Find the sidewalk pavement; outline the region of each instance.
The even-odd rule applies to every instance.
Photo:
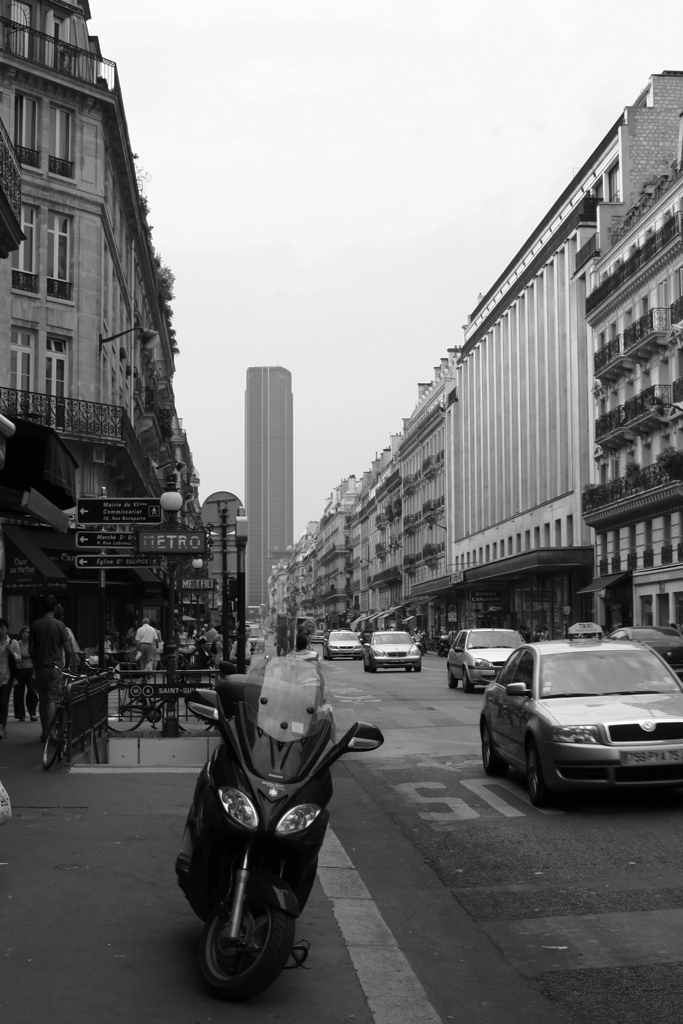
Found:
[[[287,970],[267,992],[246,1004],[226,1006],[204,990],[197,963],[196,949],[202,926],[176,884],[174,864],[198,769],[112,770],[102,773],[70,772],[58,766],[45,773],[40,763],[39,725],[9,721],[7,739],[0,742],[0,778],[9,792],[13,808],[12,822],[0,829],[0,1020],[5,1024],[31,1024],[46,1017],[54,1024],[89,1024],[112,1021],[190,1024],[229,1017],[232,1022],[275,1019],[307,1024],[354,1019],[354,1024],[372,1024],[372,1017],[329,903],[317,883],[296,932],[311,941],[310,970]]]

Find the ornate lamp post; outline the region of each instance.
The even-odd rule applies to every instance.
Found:
[[[166,637],[164,648],[168,686],[173,685],[176,662],[177,646],[175,640],[176,570],[176,559],[172,557],[168,558],[169,592],[168,613],[165,633]],[[173,473],[166,478],[166,490],[160,496],[160,504],[167,516],[169,527],[176,530],[178,526],[178,514],[182,508],[184,499],[181,493],[177,489],[177,479]]]

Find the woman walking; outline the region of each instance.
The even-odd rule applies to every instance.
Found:
[[[17,683],[13,690],[14,719],[21,721],[25,721],[27,709],[31,721],[37,721],[38,694],[35,687],[33,663],[29,651],[29,626],[25,625],[21,628],[18,639],[18,644],[20,653],[15,672]]]

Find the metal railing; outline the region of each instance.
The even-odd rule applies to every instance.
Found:
[[[74,162],[69,160],[50,155],[48,159],[48,168],[49,172],[62,176],[62,177],[73,178],[73,174]]]
[[[20,270],[12,269],[12,288],[19,290],[35,293],[39,291],[38,284],[38,276],[32,273]]]
[[[575,260],[575,272],[578,271],[593,255],[600,256],[600,244],[598,232],[595,232],[581,248],[577,252]]]
[[[595,422],[595,436],[597,440],[639,418],[648,411],[671,403],[672,385],[653,385],[629,399],[621,405],[601,415]]]
[[[69,434],[94,438],[111,438],[122,441],[122,417],[124,411],[121,407],[83,400],[47,395],[47,394],[2,387],[0,391],[0,412],[4,415],[38,423]]]
[[[86,750],[92,750],[96,762],[99,763],[98,740],[106,733],[108,718],[108,698],[112,680],[108,674],[103,673],[91,677],[87,680],[75,680],[66,683],[65,690],[67,721],[65,763],[70,765],[76,756],[85,754]]]
[[[40,165],[40,151],[32,149],[27,147],[15,145],[15,150],[18,158],[21,164],[38,168]]]
[[[0,21],[0,48],[13,56],[47,68],[61,75],[113,91],[117,83],[116,64],[89,50],[85,50],[24,25],[3,17]]]
[[[623,283],[634,275],[658,253],[668,245],[676,236],[681,234],[681,214],[676,214],[667,221],[626,259],[601,283],[586,297],[586,314],[588,315],[621,287]]]
[[[651,334],[657,332],[666,332],[670,325],[669,319],[670,315],[669,307],[654,307],[634,322],[624,329],[623,342],[625,352]]]
[[[590,486],[582,493],[582,513],[591,512],[622,499],[653,488],[681,480],[683,473],[666,470],[656,465],[640,468],[637,472],[600,484]]]
[[[21,172],[20,163],[4,124],[0,118],[0,185],[8,203],[17,220],[20,221],[21,215]]]
[[[68,300],[72,298],[72,282],[51,278],[47,278],[47,296]]]

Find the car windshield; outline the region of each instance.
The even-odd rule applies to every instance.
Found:
[[[400,644],[398,645],[412,644],[413,642],[410,636],[406,632],[390,631],[391,632],[379,633],[375,633],[373,639],[373,644]]]
[[[357,641],[356,634],[350,631],[338,631],[330,633],[329,638],[330,641],[350,641],[354,642]]]
[[[660,628],[639,628],[631,629],[630,634],[633,639],[641,641],[661,641],[666,637],[674,637],[680,640],[681,636],[677,631],[669,627],[662,627]]]
[[[522,645],[523,641],[520,636],[516,632],[509,630],[479,630],[470,633],[467,643],[467,649],[483,649],[500,648],[513,649]]]
[[[603,650],[586,651],[570,650],[565,653],[546,655],[541,660],[541,698],[564,696],[596,695],[680,692],[681,688],[673,673],[650,651],[645,648],[639,650],[617,651],[607,648]]]

